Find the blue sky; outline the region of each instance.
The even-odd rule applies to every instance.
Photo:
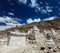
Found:
[[[59,17],[60,15],[60,0],[0,0],[0,26],[6,27],[7,26],[9,27],[7,28],[12,27],[16,25],[20,25],[31,23],[34,22],[40,22],[41,20],[45,20],[54,19],[54,17]],[[9,21],[8,22],[8,20],[9,20]],[[7,23],[8,23],[8,24],[7,25]],[[17,23],[18,23],[19,24],[17,24]]]

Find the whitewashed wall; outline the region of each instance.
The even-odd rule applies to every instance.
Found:
[[[23,37],[21,37],[11,36],[9,46],[13,46],[11,45],[16,46],[25,45],[26,37],[21,36]]]

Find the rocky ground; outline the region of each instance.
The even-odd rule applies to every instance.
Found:
[[[0,53],[60,53],[60,50],[52,50],[54,51],[51,50],[41,49],[41,46],[34,44],[28,44],[30,45],[26,45],[21,47],[22,46],[12,47],[4,46],[1,48],[0,46]]]

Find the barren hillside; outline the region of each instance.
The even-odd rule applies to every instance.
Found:
[[[57,18],[53,20],[45,21],[44,21],[32,23],[21,26],[17,26],[13,28],[7,29],[5,31],[1,31],[0,34],[1,36],[1,34],[4,35],[8,33],[9,31],[13,31],[16,30],[16,29],[21,31],[22,32],[27,32],[31,27],[32,29],[32,26],[36,25],[42,32],[44,28],[45,29],[49,29],[52,28],[56,30],[60,30],[60,17]]]
[[[35,25],[40,29],[48,29],[53,28],[57,30],[60,30],[60,17],[57,18],[53,20],[45,21],[44,21],[32,23],[21,26],[20,26],[13,28],[8,29],[5,31],[13,30],[17,29],[21,31],[26,31],[32,27],[34,25]]]

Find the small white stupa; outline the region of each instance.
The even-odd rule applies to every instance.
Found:
[[[29,35],[31,38],[32,39],[34,39],[38,44],[43,45],[45,44],[43,43],[45,39],[43,34],[41,33],[40,32],[40,31],[37,26],[33,26],[32,29],[31,29],[28,31]]]
[[[45,44],[46,48],[50,49],[54,49],[55,47],[55,43],[50,34],[48,33],[46,36]]]
[[[31,39],[35,39],[39,37],[37,36],[40,36],[40,33],[38,28],[36,27],[38,26],[33,26],[32,29],[31,29],[28,31],[28,35],[30,35]]]
[[[34,33],[36,39],[39,38],[40,34],[40,32],[38,31],[40,31],[37,26],[33,26],[32,30]]]
[[[55,47],[55,43],[54,43],[53,39],[49,39],[45,41],[45,44],[47,48],[54,48]]]

